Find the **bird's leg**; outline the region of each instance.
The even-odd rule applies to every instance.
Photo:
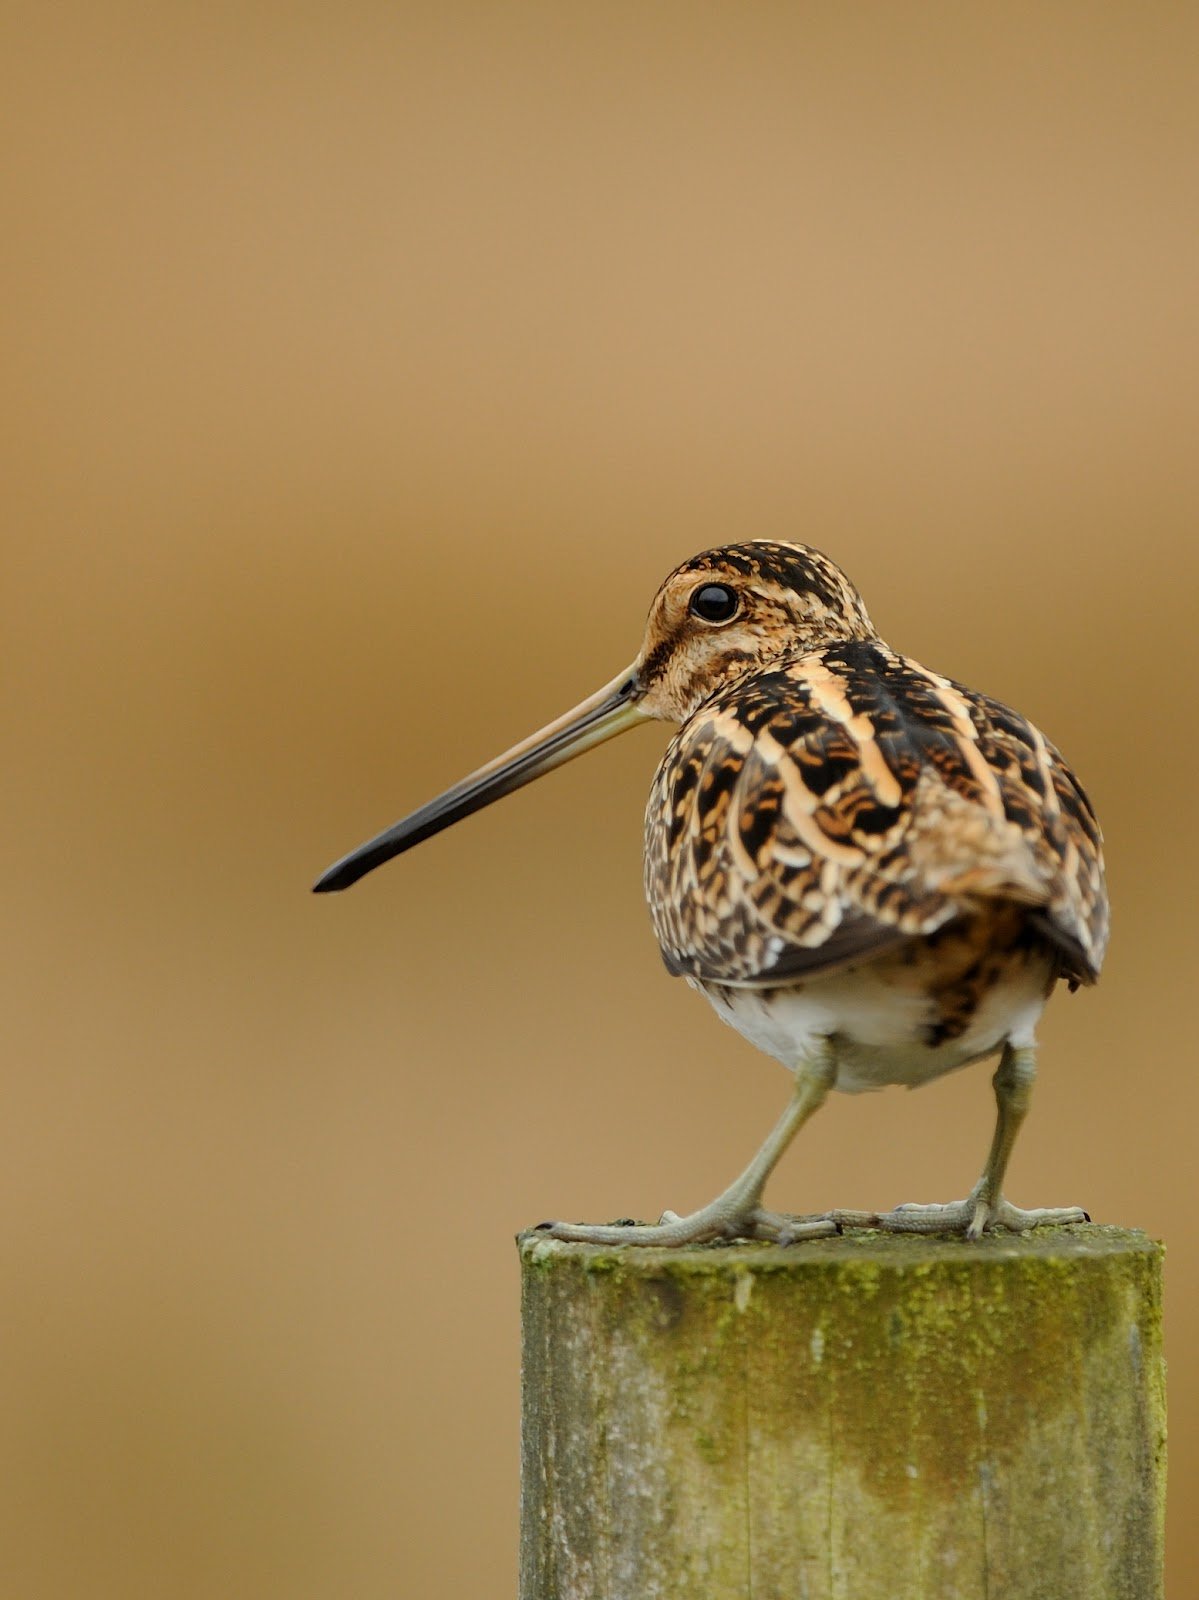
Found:
[[[668,1213],[655,1225],[592,1225],[555,1222],[541,1225],[540,1230],[555,1239],[610,1245],[678,1246],[719,1239],[768,1239],[786,1243],[803,1237],[824,1236],[839,1231],[835,1221],[820,1218],[802,1221],[762,1210],[759,1203],[766,1181],[798,1130],[823,1104],[835,1078],[836,1064],[833,1042],[824,1039],[808,1060],[797,1066],[792,1100],[750,1164],[722,1194],[704,1208],[683,1217]]]
[[[906,1204],[886,1213],[836,1211],[827,1214],[843,1226],[863,1226],[895,1232],[918,1233],[963,1232],[968,1239],[977,1239],[984,1232],[998,1227],[1018,1233],[1046,1224],[1069,1224],[1089,1221],[1087,1213],[1076,1207],[1021,1210],[1001,1197],[1002,1184],[1017,1133],[1026,1115],[1035,1076],[1035,1050],[1030,1046],[1018,1047],[1006,1044],[993,1080],[998,1118],[983,1174],[967,1199],[956,1203],[925,1205]]]

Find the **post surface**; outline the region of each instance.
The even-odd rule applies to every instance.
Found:
[[[1139,1233],[1092,1225],[978,1242],[860,1234],[790,1246],[703,1247],[674,1251],[595,1247],[522,1237],[523,1371],[521,1600],[1006,1600],[1151,1600],[1161,1594],[1165,1416],[1161,1328],[1161,1248]]]

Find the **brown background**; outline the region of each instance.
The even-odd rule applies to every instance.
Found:
[[[1117,930],[1102,987],[1050,1007],[1036,1103],[1010,1178],[1017,1202],[1076,1203],[1169,1239],[1174,1592],[1184,1597],[1198,1558],[1196,1113],[1189,1008],[1195,993],[1196,254],[1197,12],[1188,6],[288,6],[239,4],[6,8],[1,136],[12,167],[5,240],[4,889],[7,1038],[0,1158],[3,1266],[0,1593],[22,1598],[480,1596],[512,1593],[516,1518],[517,1228],[550,1213],[596,1218],[699,1204],[734,1173],[776,1114],[786,1083],[660,966],[640,897],[640,809],[663,735],[636,733],[455,830],[341,898],[312,900],[306,886],[332,858],[594,688],[632,658],[651,593],[668,568],[708,544],[755,534],[810,539],[847,566],[891,642],[1033,714],[1076,762],[1106,824]],[[977,1070],[917,1093],[838,1099],[801,1138],[771,1194],[794,1209],[957,1196],[974,1180],[990,1131],[988,1072]]]

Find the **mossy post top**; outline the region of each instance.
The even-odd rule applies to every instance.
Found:
[[[1126,1254],[1160,1260],[1165,1247],[1140,1230],[1093,1223],[1067,1227],[1034,1229],[1024,1234],[992,1233],[977,1241],[939,1236],[893,1234],[859,1229],[831,1239],[809,1240],[787,1246],[741,1242],[729,1245],[702,1244],[673,1249],[594,1245],[557,1241],[532,1228],[516,1237],[521,1258],[526,1268],[541,1269],[573,1265],[586,1272],[623,1272],[652,1276],[695,1276],[752,1273],[797,1273],[861,1269],[880,1272],[918,1269],[938,1264],[985,1265],[996,1262],[1047,1262],[1069,1264]]]

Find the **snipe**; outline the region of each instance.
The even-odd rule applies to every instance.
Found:
[[[905,1231],[1013,1229],[1085,1219],[1078,1207],[1022,1212],[1002,1198],[1001,1185],[1034,1078],[1036,1024],[1054,984],[1094,982],[1107,940],[1108,912],[1099,829],[1086,795],[1055,747],[1021,715],[898,654],[879,639],[856,589],[829,558],[804,545],[762,541],[709,549],[669,574],[653,601],[641,650],[631,667],[582,704],[337,863],[316,884],[318,893],[345,888],[382,862],[647,717],[680,724],[653,780],[646,816],[644,883],[666,966],[705,994],[724,1019],[795,1073],[792,1100],[751,1164],[715,1201],[690,1215],[643,1226],[543,1225],[555,1238],[667,1246],[737,1236],[787,1241],[855,1224]],[[834,1088],[852,1092],[893,1084],[915,1085],[996,1053],[997,1126],[982,1176],[966,1201],[794,1219],[762,1208],[765,1181],[796,1132]]]

